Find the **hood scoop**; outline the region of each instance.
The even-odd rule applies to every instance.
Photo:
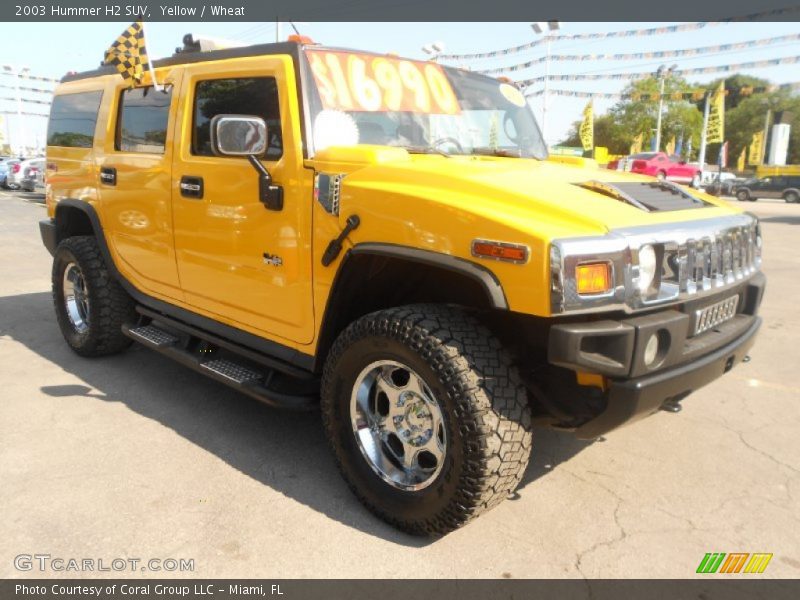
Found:
[[[709,206],[709,203],[691,194],[681,187],[671,182],[665,181],[641,182],[624,182],[614,183],[592,180],[576,184],[578,186],[607,196],[626,203],[646,212],[661,212],[682,210]]]

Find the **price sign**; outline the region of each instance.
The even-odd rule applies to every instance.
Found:
[[[458,114],[460,110],[456,96],[441,66],[433,63],[418,62],[387,56],[317,50],[306,50],[307,56],[325,109],[348,111],[384,112],[395,111],[437,114]]]

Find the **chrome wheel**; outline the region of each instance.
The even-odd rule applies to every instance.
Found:
[[[85,279],[79,267],[74,262],[70,262],[67,266],[64,272],[63,283],[63,294],[67,316],[71,324],[77,333],[82,333],[88,330],[89,326],[88,322],[90,309],[87,289]]]
[[[429,387],[417,373],[407,366],[395,361],[377,361],[364,368],[356,379],[351,397],[350,412],[352,428],[360,450],[370,467],[385,481],[396,488],[408,491],[420,490],[431,484],[442,469],[446,451],[446,437],[441,409]]]

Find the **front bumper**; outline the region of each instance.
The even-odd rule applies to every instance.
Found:
[[[606,402],[604,410],[576,428],[576,436],[582,439],[593,439],[620,426],[640,419],[657,411],[668,401],[675,402],[727,372],[745,357],[752,346],[761,323],[756,313],[762,299],[766,281],[762,273],[758,273],[740,286],[719,296],[683,306],[681,310],[671,309],[635,318],[569,323],[550,328],[548,359],[551,364],[577,371],[603,375],[606,382]],[[695,312],[732,294],[739,294],[739,312],[729,320],[700,335],[692,336]],[[668,341],[667,348],[649,368],[643,358],[647,340],[654,334]]]
[[[56,248],[58,244],[56,225],[53,219],[45,219],[39,221],[40,234],[44,245],[46,247],[50,254],[54,256]]]

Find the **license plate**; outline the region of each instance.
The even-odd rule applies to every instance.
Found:
[[[698,335],[707,331],[733,318],[736,314],[739,298],[738,294],[731,297],[701,309],[695,311],[695,320],[694,335]]]

